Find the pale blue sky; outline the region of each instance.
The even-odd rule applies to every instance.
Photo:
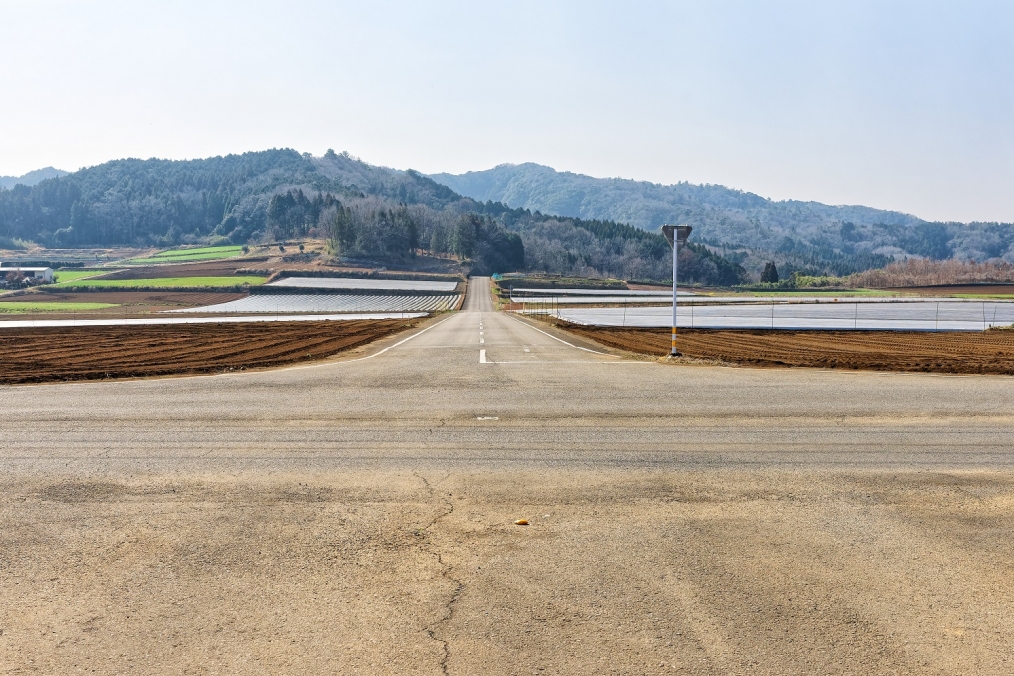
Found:
[[[371,163],[430,172],[484,169],[500,163],[532,161],[596,176],[618,176],[660,182],[718,183],[772,197],[862,204],[905,211],[930,219],[1014,221],[1014,2],[477,2],[140,2],[53,0],[0,0],[0,174],[20,174],[49,164],[69,170],[124,156],[186,158],[286,146],[320,155],[328,148],[347,150]]]

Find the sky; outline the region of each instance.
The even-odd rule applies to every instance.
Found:
[[[328,148],[348,151],[370,163],[431,173],[481,170],[503,163],[534,162],[593,176],[631,178],[665,184],[683,181],[720,184],[774,198],[891,208],[931,220],[1014,221],[1014,2],[953,1],[659,2],[535,1],[531,2],[225,1],[0,0],[0,175],[19,175],[46,165],[71,170],[122,157],[196,158],[284,146],[321,156]]]

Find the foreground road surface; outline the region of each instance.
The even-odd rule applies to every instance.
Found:
[[[491,310],[486,280],[475,279],[462,312],[432,321],[422,333],[400,335],[341,362],[239,375],[124,382],[0,388],[4,415],[0,419],[0,669],[7,673],[595,673],[1011,673],[1014,669],[1014,471],[1014,388],[1009,378],[930,376],[660,365],[597,353],[563,335]]]

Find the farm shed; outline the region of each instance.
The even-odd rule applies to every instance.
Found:
[[[19,272],[27,278],[28,277],[44,280],[46,282],[52,282],[54,277],[54,270],[49,267],[35,267],[7,266],[0,263],[0,277],[4,276],[12,272]]]

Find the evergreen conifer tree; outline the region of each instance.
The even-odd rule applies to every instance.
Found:
[[[761,276],[761,283],[777,283],[779,279],[778,271],[774,262],[772,260],[766,264]]]

